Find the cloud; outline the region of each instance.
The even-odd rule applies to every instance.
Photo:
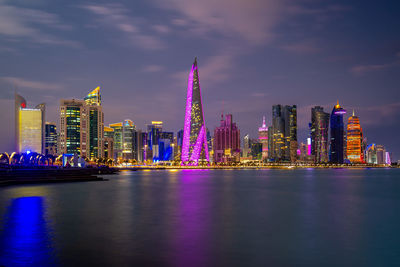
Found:
[[[25,88],[39,90],[48,90],[55,91],[63,89],[63,86],[59,84],[53,83],[42,82],[29,80],[17,77],[0,77],[0,81],[1,80],[9,84],[18,88]]]
[[[134,20],[128,13],[126,8],[120,4],[106,4],[104,5],[96,4],[81,5],[80,8],[84,9],[95,15],[95,20],[100,23],[105,27],[118,30],[128,39],[129,43],[141,48],[151,50],[158,50],[166,47],[163,41],[153,34],[145,33],[145,26],[137,20]],[[153,26],[153,30],[159,32],[163,31],[165,34],[168,29],[166,26],[158,25]]]
[[[82,45],[79,42],[63,39],[46,32],[46,30],[56,29],[57,30],[70,30],[71,26],[61,23],[59,18],[57,15],[39,10],[6,5],[4,1],[0,1],[0,34],[12,40],[23,41],[29,40],[41,44],[60,45],[78,48]]]
[[[318,53],[321,49],[316,43],[315,41],[307,40],[308,41],[304,41],[291,44],[283,45],[281,48],[284,50],[295,53],[302,54]]]
[[[391,64],[375,64],[359,65],[355,66],[350,69],[350,72],[356,75],[362,75],[368,72],[377,71],[385,69],[390,67],[394,64],[389,63]]]
[[[198,60],[199,68],[199,75],[201,80],[207,81],[207,83],[219,83],[225,81],[230,77],[233,70],[235,56],[234,52],[229,50],[217,55],[208,57],[204,60]],[[182,80],[186,80],[189,74],[190,67],[185,70],[176,72],[171,77],[177,80],[179,84],[182,84]]]
[[[370,64],[358,65],[351,67],[349,71],[355,75],[359,75],[357,76],[363,75],[369,72],[379,71],[393,67],[400,65],[400,52],[397,52],[395,55],[395,60],[389,63],[379,64]]]
[[[273,29],[279,21],[284,19],[285,6],[288,0],[251,0],[247,1],[235,0],[222,0],[218,1],[212,0],[195,1],[179,0],[162,1],[158,1],[159,6],[165,9],[170,10],[179,14],[179,18],[174,19],[173,24],[181,26],[188,26],[192,32],[197,34],[218,33],[230,38],[239,38],[251,44],[263,44],[271,40],[274,35]]]
[[[145,66],[143,69],[144,72],[158,72],[164,70],[164,67],[159,65],[147,65],[149,66]]]

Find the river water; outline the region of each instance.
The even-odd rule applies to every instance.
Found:
[[[110,181],[0,187],[0,266],[244,266],[400,266],[400,169],[318,169],[272,170],[233,170],[123,171],[119,175],[107,176]]]

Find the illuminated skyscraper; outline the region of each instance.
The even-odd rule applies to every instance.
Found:
[[[340,106],[338,101],[334,107],[331,114],[330,121],[330,155],[329,153],[331,163],[344,164],[344,129],[343,116],[347,111]]]
[[[87,95],[84,99],[86,103],[88,112],[89,120],[88,119],[89,125],[89,133],[88,148],[89,154],[88,152],[90,158],[99,158],[105,156],[103,155],[104,149],[103,145],[104,139],[104,115],[102,109],[101,102],[100,87],[97,87]]]
[[[15,93],[15,126],[16,148],[16,152],[23,153],[27,152],[31,152],[44,153],[44,149],[45,125],[45,104],[40,104],[33,108],[27,108],[26,100],[21,96]]]
[[[88,108],[84,100],[77,100],[73,99],[69,100],[62,99],[60,102],[60,141],[59,154],[76,154],[82,157],[88,157],[88,143],[89,139],[88,134]]]
[[[56,155],[57,153],[57,138],[56,123],[52,122],[46,122],[45,125],[45,155]]]
[[[360,125],[359,118],[355,115],[353,110],[353,115],[348,119],[347,132],[347,156],[348,160],[352,163],[363,163],[364,161],[364,153],[362,148],[363,144],[363,136],[362,129]]]
[[[297,109],[296,105],[290,106],[274,105],[272,108],[272,133],[269,134],[269,149],[268,154],[271,161],[296,161],[297,145]]]
[[[318,106],[311,109],[311,153],[314,157],[316,163],[328,163],[328,140],[329,118],[329,113],[325,113],[322,107]]]
[[[251,140],[249,134],[246,134],[243,138],[243,148],[242,155],[245,159],[246,158],[251,156]],[[268,143],[267,141],[267,145],[268,147]]]
[[[259,141],[262,145],[262,160],[267,159],[268,157],[268,127],[266,126],[265,119],[265,115],[263,118],[263,122],[261,128],[260,126],[258,131],[259,135]],[[247,153],[246,154],[247,156]]]
[[[214,162],[236,162],[240,161],[240,131],[236,123],[233,123],[231,114],[227,114],[224,121],[223,116],[221,115],[220,127],[216,127],[214,131]]]
[[[129,160],[136,159],[135,156],[136,132],[136,127],[132,120],[127,119],[122,122],[114,123],[109,125],[109,128],[112,128],[114,131],[113,135],[114,139],[114,152],[116,156],[116,159],[121,160],[119,161],[125,160]]]
[[[190,72],[188,80],[187,97],[185,115],[183,140],[182,149],[182,154],[181,158],[184,165],[190,161],[197,166],[199,160],[204,158],[209,162],[208,144],[207,146],[206,131],[201,96],[201,91],[197,63],[197,59],[196,57]]]

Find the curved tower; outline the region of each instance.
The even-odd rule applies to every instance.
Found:
[[[347,132],[347,157],[350,161],[352,163],[363,163],[364,161],[363,153],[362,148],[363,135],[361,126],[360,125],[359,118],[355,115],[353,110],[353,115],[348,119]]]
[[[197,166],[199,159],[205,159],[209,162],[209,156],[206,135],[206,130],[204,120],[204,115],[202,105],[199,77],[197,63],[197,58],[196,56],[189,75],[188,82],[187,97],[185,115],[184,128],[181,159],[183,164],[189,163]]]
[[[337,105],[335,105],[332,111],[330,119],[330,152],[329,157],[331,163],[344,164],[344,129],[343,116],[347,111],[339,105],[339,101],[337,101]]]

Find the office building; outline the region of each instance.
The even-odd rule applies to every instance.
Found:
[[[330,145],[329,162],[337,164],[344,164],[344,153],[345,155],[344,148],[344,130],[343,115],[346,114],[346,110],[341,107],[338,102],[334,107],[331,114],[330,121]]]
[[[296,161],[297,155],[297,109],[296,105],[290,106],[274,105],[272,108],[272,131],[269,135],[270,139],[268,143],[269,145],[269,150],[268,152],[270,161],[281,162],[292,162]]]
[[[184,132],[182,148],[182,155],[181,159],[183,164],[190,164],[197,165],[200,160],[204,160],[209,161],[208,145],[207,144],[206,128],[204,120],[203,107],[201,96],[200,82],[199,78],[197,62],[197,57],[195,59],[191,69],[188,80],[188,84],[186,105],[184,127]]]
[[[53,155],[53,156],[57,155],[57,134],[56,123],[52,122],[46,122],[45,125],[45,155]]]
[[[322,107],[317,106],[311,109],[311,151],[316,163],[327,163],[329,159],[328,156],[328,141],[329,119],[329,113],[324,112]]]
[[[102,109],[101,102],[100,87],[97,87],[86,96],[84,100],[87,106],[88,118],[88,157],[92,158],[99,158],[103,157],[104,125],[104,115]]]
[[[240,131],[237,125],[233,122],[231,114],[227,114],[225,120],[223,115],[221,115],[220,127],[215,128],[214,133],[214,162],[240,162]]]
[[[69,100],[63,99],[60,102],[60,141],[59,154],[74,154],[78,155],[82,157],[88,157],[88,144],[89,140],[88,131],[89,131],[88,122],[89,119],[87,106],[84,100],[79,100],[73,99]]]
[[[243,138],[243,144],[242,157],[247,158],[251,156],[251,142],[249,134],[246,134]],[[268,147],[268,142],[267,145]]]
[[[109,125],[109,128],[113,129],[114,154],[115,159],[121,162],[127,160],[131,160],[136,159],[135,156],[136,131],[136,127],[132,120],[127,119],[122,122],[114,123]],[[111,135],[108,132],[107,135]]]
[[[346,155],[348,160],[352,163],[364,163],[363,139],[363,134],[359,119],[356,115],[355,117],[354,110],[352,116],[348,118],[347,131],[346,135],[347,141],[347,145],[346,146],[347,150]]]
[[[43,154],[45,147],[45,104],[40,104],[33,108],[27,108],[27,103],[25,99],[21,96],[19,94],[15,94],[15,106],[14,110],[15,116],[15,136],[16,152],[19,153],[34,152]]]

